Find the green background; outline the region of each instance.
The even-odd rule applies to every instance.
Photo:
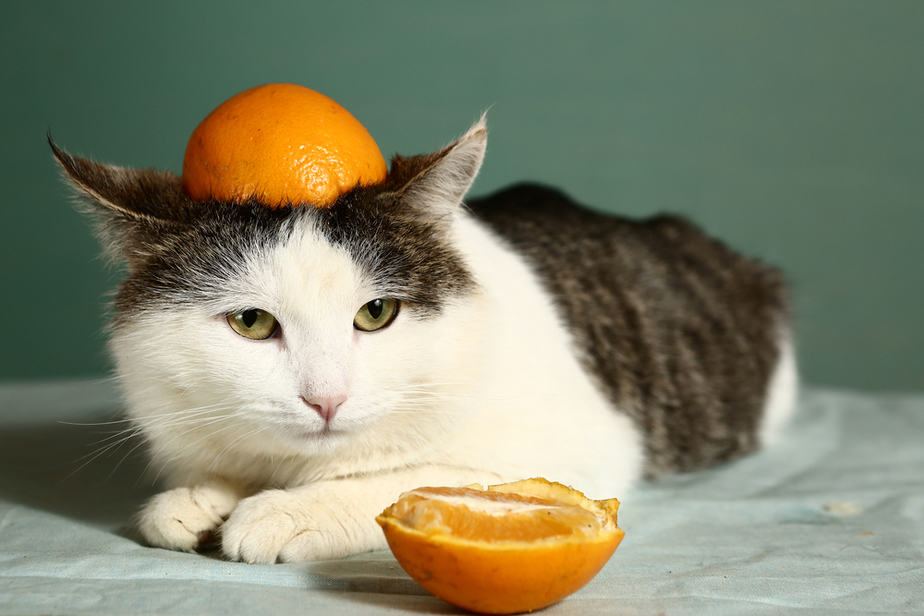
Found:
[[[337,99],[365,124],[386,154],[432,151],[460,133],[489,106],[489,156],[474,191],[479,194],[524,178],[554,184],[594,207],[635,216],[668,210],[687,215],[736,247],[782,266],[793,283],[800,361],[806,381],[855,388],[924,389],[924,275],[924,190],[924,2],[487,2],[187,2],[23,2],[7,6],[0,27],[2,154],[2,321],[0,381],[99,376],[110,370],[105,350],[106,295],[119,277],[101,261],[87,222],[72,210],[44,140],[47,129],[71,152],[118,164],[180,170],[186,139],[199,120],[228,96],[259,83],[290,80],[315,88]]]

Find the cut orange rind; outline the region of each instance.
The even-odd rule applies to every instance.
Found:
[[[478,613],[505,614],[531,611],[553,604],[582,587],[602,569],[622,540],[624,533],[617,525],[618,499],[591,500],[578,491],[561,484],[542,479],[529,479],[485,488],[479,486],[422,488],[407,492],[376,518],[396,559],[409,575],[434,595],[455,605]]]

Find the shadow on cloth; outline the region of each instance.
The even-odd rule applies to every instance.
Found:
[[[0,426],[0,496],[7,500],[84,522],[123,528],[119,533],[136,539],[129,528],[131,519],[140,505],[154,491],[150,479],[144,476],[144,447],[139,438],[134,437],[117,446],[102,450],[118,438],[108,426],[76,425],[57,423]]]
[[[77,425],[62,423],[44,422],[35,424],[0,425],[0,499],[8,503],[46,512],[74,522],[104,529],[139,544],[144,544],[133,524],[134,517],[140,506],[155,490],[150,476],[145,473],[147,462],[142,441],[134,437],[119,445],[103,449],[118,439],[109,425]],[[349,601],[382,609],[399,607],[410,613],[458,614],[463,612],[429,594],[408,577],[388,552],[374,552],[336,560],[279,565],[266,568],[229,562],[228,567],[246,568],[244,574],[284,578],[294,570],[305,576],[305,586],[342,594]],[[142,558],[149,557],[152,564],[163,567],[165,562],[188,563],[194,555],[151,549],[150,555],[140,554]],[[215,544],[199,553],[208,563],[200,563],[197,570],[208,572],[224,559]],[[67,536],[56,536],[48,540],[67,543]],[[86,424],[104,420],[87,419]]]

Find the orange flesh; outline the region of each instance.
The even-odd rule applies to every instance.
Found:
[[[607,562],[621,541],[624,533],[617,525],[616,513],[620,502],[615,499],[594,501],[566,486],[542,479],[532,479],[489,487],[445,488],[419,488],[405,494],[376,518],[396,559],[409,575],[435,596],[476,613],[509,614],[540,609],[564,598],[589,582]]]
[[[428,535],[447,535],[462,539],[487,542],[510,541],[530,542],[543,539],[573,537],[592,538],[601,530],[601,523],[592,512],[577,506],[530,496],[483,491],[470,488],[422,488],[408,493],[390,512],[397,522]]]

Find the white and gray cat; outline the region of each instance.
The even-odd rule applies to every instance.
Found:
[[[170,488],[147,502],[140,515],[141,534],[153,546],[192,551],[217,530],[227,558],[258,563],[330,558],[385,547],[374,517],[402,492],[423,485],[488,484],[541,475],[574,486],[595,498],[621,496],[640,477],[700,467],[745,454],[772,436],[792,411],[796,381],[783,282],[775,270],[736,254],[675,216],[633,221],[593,213],[554,190],[526,184],[462,205],[486,151],[484,118],[462,137],[436,154],[394,159],[386,182],[346,193],[331,208],[295,207],[268,208],[257,203],[192,202],[182,191],[180,179],[171,173],[103,165],[69,155],[51,143],[57,160],[87,198],[109,255],[127,263],[127,276],[115,297],[111,345],[129,416],[146,439],[153,465]]]

